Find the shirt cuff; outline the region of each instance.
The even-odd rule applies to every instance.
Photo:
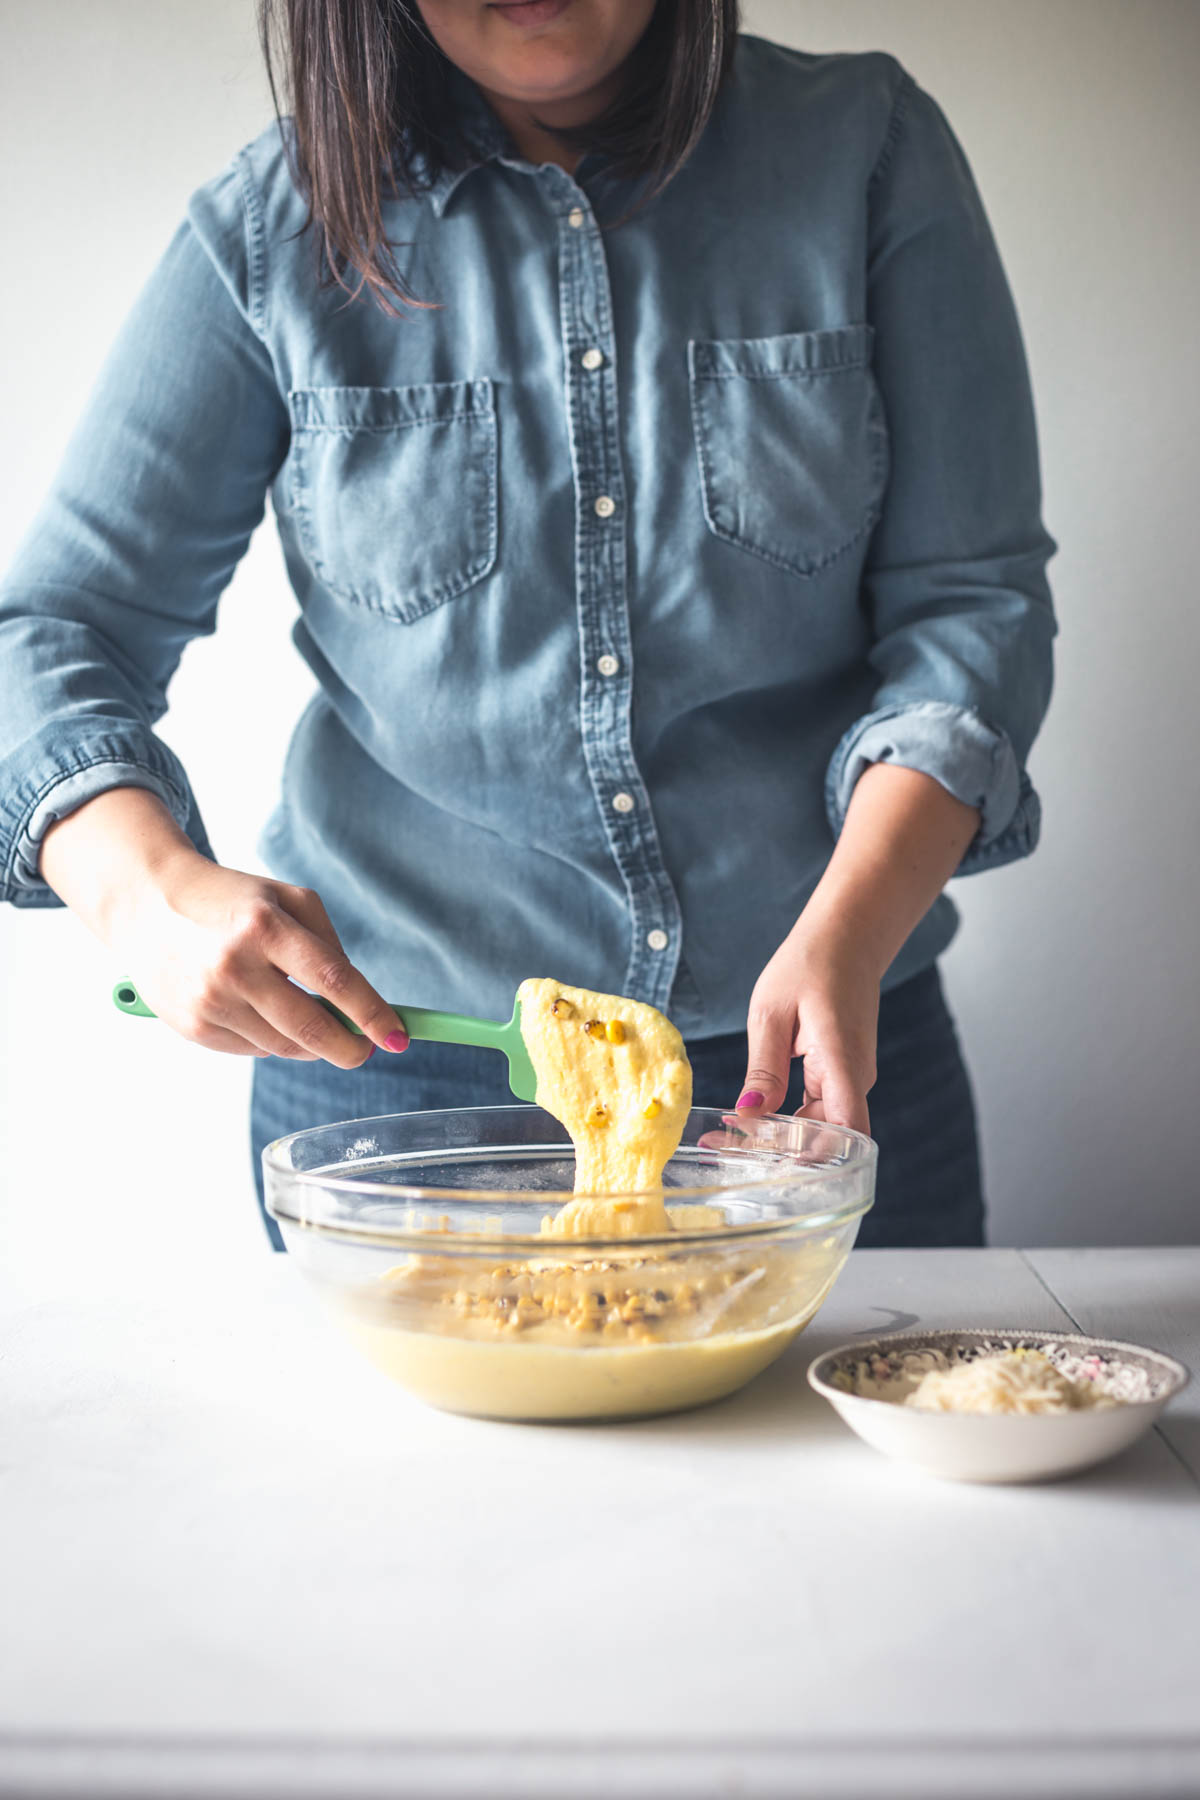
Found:
[[[177,824],[191,837],[198,821],[187,780],[175,756],[158,740],[146,732],[144,745],[128,742],[92,743],[79,749],[73,757],[49,761],[21,785],[21,797],[16,819],[4,821],[10,838],[8,861],[0,882],[0,899],[22,906],[54,905],[55,898],[42,877],[38,866],[42,840],[50,827],[107,789],[123,786],[139,787],[155,793],[168,808]]]
[[[1031,854],[1040,836],[1041,804],[1028,776],[1021,770],[1007,735],[987,724],[974,710],[943,702],[928,701],[882,708],[855,723],[839,743],[828,768],[825,791],[826,810],[835,838],[840,834],[854,786],[869,764],[891,762],[930,775],[959,800],[980,810],[981,826],[955,873],[962,875],[1001,865]]]

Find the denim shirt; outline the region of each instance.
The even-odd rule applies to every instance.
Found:
[[[1035,846],[1040,808],[1023,767],[1049,698],[1053,631],[1034,421],[1021,332],[969,164],[939,108],[888,54],[809,56],[744,34],[703,136],[678,176],[643,210],[612,226],[640,191],[594,151],[574,171],[525,161],[471,82],[457,83],[478,161],[388,202],[388,230],[420,309],[398,318],[318,284],[312,235],[273,125],[198,193],[114,347],[51,493],[0,590],[0,895],[21,904],[53,904],[36,864],[46,826],[110,785],[131,784],[157,792],[200,848],[212,855],[184,769],[153,729],[187,640],[214,628],[219,597],[271,498],[298,610],[293,634],[317,687],[295,730],[262,854],[275,875],[319,890],[352,958],[388,999],[506,1017],[517,981],[537,973],[645,999],[694,1037],[741,1029],[752,983],[819,881],[862,769],[882,759],[927,772],[983,816],[961,872],[1003,864]],[[952,938],[957,912],[943,895],[888,970],[888,985],[925,968]]]

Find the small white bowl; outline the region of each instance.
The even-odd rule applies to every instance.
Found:
[[[1174,1358],[1149,1348],[1117,1341],[1059,1332],[965,1329],[894,1333],[840,1345],[817,1358],[808,1368],[808,1379],[859,1436],[885,1454],[946,1479],[989,1483],[1046,1480],[1082,1470],[1119,1453],[1149,1429],[1168,1400],[1186,1385],[1190,1372]],[[1099,1376],[1120,1400],[1112,1407],[1043,1414],[990,1414],[926,1411],[902,1404],[923,1371],[902,1360],[940,1350],[951,1362],[1019,1347],[1041,1350],[1073,1376],[1084,1358],[1099,1359],[1083,1372]],[[869,1395],[858,1390],[865,1382],[873,1391]],[[897,1397],[884,1397],[892,1384]]]

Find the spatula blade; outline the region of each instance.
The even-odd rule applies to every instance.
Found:
[[[512,1020],[506,1036],[504,1047],[508,1062],[510,1089],[517,1099],[532,1103],[536,1100],[537,1078],[521,1029],[521,1004],[516,1000]]]

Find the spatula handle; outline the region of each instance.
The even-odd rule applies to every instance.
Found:
[[[396,1004],[393,1009],[403,1021],[411,1037],[419,1040],[474,1045],[496,1048],[506,1048],[512,1025],[432,1009]],[[124,980],[117,983],[112,992],[113,1003],[122,1011],[132,1016],[152,1018],[157,1016],[142,999],[134,983]],[[316,999],[352,1033],[362,1035],[360,1027],[330,1002],[314,995]]]
[[[393,1009],[402,1020],[411,1038],[418,1040],[506,1049],[513,1028],[511,1022],[502,1023],[470,1016],[393,1002]],[[322,1004],[349,1030],[361,1036],[360,1028],[329,1001],[321,1000]]]
[[[141,998],[134,984],[128,980],[118,981],[112,992],[112,999],[117,1008],[132,1016],[148,1017],[152,1018],[156,1016]]]

